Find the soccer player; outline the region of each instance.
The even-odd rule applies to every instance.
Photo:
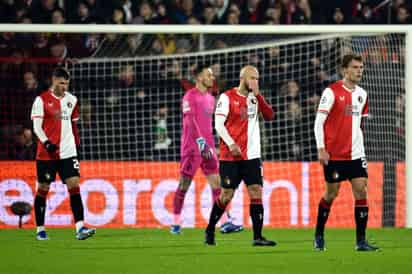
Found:
[[[367,187],[367,167],[361,127],[362,118],[368,116],[368,100],[366,91],[357,85],[360,81],[364,70],[362,57],[354,54],[349,54],[344,56],[342,61],[343,79],[332,84],[324,90],[320,100],[314,128],[319,160],[323,166],[326,183],[325,192],[319,203],[314,245],[315,250],[325,251],[324,229],[333,201],[337,197],[341,182],[347,180],[351,182],[355,205],[354,213],[356,224],[356,251],[373,251],[378,249],[367,242],[365,238],[365,231],[367,226],[368,216]]]
[[[220,137],[220,171],[222,191],[218,199],[216,199],[211,212],[209,222],[205,232],[205,243],[208,245],[215,245],[215,226],[222,215],[226,207],[233,197],[235,190],[243,179],[247,186],[250,202],[250,211],[253,227],[253,246],[273,246],[277,244],[273,241],[267,240],[262,235],[263,219],[264,209],[262,203],[262,176],[261,147],[259,123],[259,116],[262,115],[265,120],[272,120],[274,117],[274,113],[271,107],[260,93],[258,84],[259,76],[258,70],[254,67],[249,65],[242,68],[240,72],[240,82],[239,86],[231,89],[222,94],[218,101],[215,113],[215,127],[217,132]]]
[[[49,240],[44,225],[46,205],[46,197],[48,193],[50,185],[56,178],[56,173],[58,173],[61,179],[67,186],[70,196],[70,203],[75,222],[76,230],[76,239],[83,240],[95,234],[96,230],[84,227],[84,211],[80,193],[79,182],[79,164],[76,146],[79,146],[80,142],[76,122],[79,118],[78,105],[78,99],[67,91],[70,80],[70,75],[66,69],[59,67],[54,70],[52,77],[52,84],[49,90],[46,91],[36,98],[33,104],[31,115],[34,131],[38,138],[38,143],[36,156],[36,160],[38,187],[34,203],[35,214],[37,229],[36,240]]]
[[[213,202],[221,193],[218,161],[216,153],[212,127],[212,119],[215,106],[215,99],[209,92],[214,84],[214,77],[211,68],[204,64],[198,64],[195,71],[196,83],[195,87],[187,91],[182,100],[183,124],[183,131],[181,139],[181,156],[180,171],[181,175],[179,184],[175,193],[173,206],[174,222],[170,230],[172,234],[180,234],[181,230],[181,213],[186,193],[191,183],[192,179],[199,167],[205,175],[212,190],[212,196]],[[226,233],[242,231],[243,227],[234,224],[228,220],[222,221],[221,232]]]

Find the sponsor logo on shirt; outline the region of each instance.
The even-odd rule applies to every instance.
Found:
[[[65,110],[61,111],[56,111],[54,115],[54,120],[70,120],[70,118],[68,112]]]
[[[247,108],[241,108],[240,111],[240,116],[241,120],[247,120],[248,118],[248,112]]]
[[[357,105],[346,105],[345,108],[345,115],[352,116],[360,116],[361,112],[360,114],[360,107]]]

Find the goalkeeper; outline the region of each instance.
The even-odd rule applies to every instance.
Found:
[[[200,166],[212,190],[212,195],[213,203],[219,195],[221,191],[218,161],[215,148],[212,126],[212,120],[215,104],[215,99],[209,92],[214,84],[214,77],[211,68],[203,64],[198,64],[195,71],[196,85],[193,89],[188,90],[184,96],[182,101],[183,123],[183,129],[181,141],[180,181],[175,193],[173,205],[174,220],[170,232],[174,234],[181,234],[181,214],[186,193],[197,170]],[[222,219],[221,233],[240,232],[244,227],[233,224],[227,215],[224,221]]]

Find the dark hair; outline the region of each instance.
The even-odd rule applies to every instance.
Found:
[[[197,62],[196,68],[194,70],[194,75],[197,76],[201,73],[202,73],[204,69],[210,68],[210,64],[206,63],[203,63],[199,62],[198,64]]]
[[[60,78],[65,78],[63,79],[68,80],[70,79],[70,75],[67,69],[63,67],[57,67],[53,72],[53,77]]]
[[[347,68],[352,60],[355,60],[359,62],[363,62],[363,59],[361,55],[353,54],[348,54],[343,57],[341,67],[343,68]]]

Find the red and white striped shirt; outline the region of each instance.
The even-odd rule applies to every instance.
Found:
[[[65,159],[77,156],[76,145],[79,145],[79,140],[77,130],[72,123],[77,121],[79,119],[78,102],[77,98],[73,95],[67,92],[60,98],[54,95],[52,91],[48,90],[37,96],[32,106],[31,119],[42,119],[42,125],[41,127],[43,132],[37,133],[35,131],[39,138],[36,157],[37,160],[50,160]],[[48,153],[43,144],[47,140],[58,146],[58,150],[54,153]],[[41,139],[48,138],[45,140]]]
[[[221,136],[220,145],[220,160],[229,161],[234,161],[255,159],[261,157],[261,146],[259,122],[259,115],[261,112],[265,120],[272,120],[274,115],[272,108],[265,100],[262,95],[255,96],[251,92],[247,97],[237,92],[237,88],[233,88],[220,95],[215,112],[215,118],[216,122],[220,115],[225,118],[224,125],[230,138],[226,138],[235,143],[239,146],[242,153],[241,158],[234,158],[230,152],[229,147],[233,143],[228,143],[224,141],[224,136]]]
[[[363,134],[361,128],[361,118],[368,116],[368,99],[366,91],[357,85],[353,91],[344,86],[343,81],[337,81],[324,90],[318,108],[318,115],[326,115],[326,120],[323,127],[323,134],[318,133],[315,125],[315,134],[318,149],[324,147],[329,154],[331,160],[351,160],[358,159],[365,156],[365,151],[364,147]],[[319,136],[324,136],[322,141]]]

